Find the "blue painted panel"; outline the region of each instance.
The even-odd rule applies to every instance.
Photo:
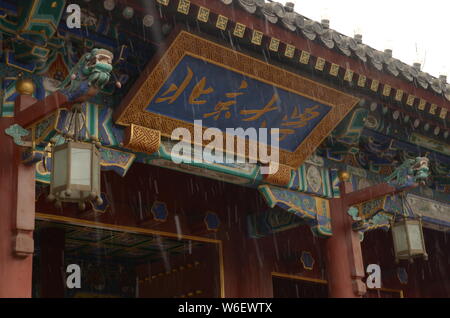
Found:
[[[291,152],[295,150],[314,128],[330,111],[331,107],[299,95],[205,61],[191,56],[185,56],[177,66],[148,106],[147,111],[164,115],[191,123],[195,120],[203,120],[203,127],[211,127],[218,128],[223,131],[227,128],[258,128],[263,127],[280,129],[280,148]]]

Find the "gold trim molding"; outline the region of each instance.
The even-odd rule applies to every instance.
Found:
[[[273,174],[269,174],[264,176],[264,181],[265,181],[272,184],[280,186],[288,186],[291,179],[292,174],[293,170],[292,168],[286,165],[279,164],[278,170],[277,172]]]
[[[170,137],[174,128],[185,128],[193,132],[194,127],[193,123],[175,119],[145,110],[185,55],[189,55],[257,80],[324,104],[331,107],[330,111],[293,152],[281,149],[279,163],[295,168],[299,167],[314,151],[358,102],[358,98],[321,84],[260,60],[198,36],[183,30],[176,30],[172,36],[173,40],[164,52],[152,61],[123,101],[115,115],[116,123],[121,125],[128,126],[132,124],[160,131],[163,136]],[[236,139],[236,143],[238,137],[227,137]],[[203,141],[206,146],[209,141]],[[245,148],[248,149],[248,142]]]

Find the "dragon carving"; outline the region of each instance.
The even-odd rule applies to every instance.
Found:
[[[408,159],[393,172],[390,176],[386,178],[386,182],[393,186],[397,188],[403,188],[411,186],[415,184],[425,184],[426,180],[429,176],[429,159],[425,157],[418,157],[414,159]]]
[[[84,54],[76,65],[72,69],[69,74],[59,87],[61,93],[65,95],[70,103],[80,103],[86,101],[97,94],[110,80],[113,68],[112,63],[113,59],[113,55],[109,50],[95,48],[89,53]],[[117,87],[120,88],[120,82],[116,82]]]

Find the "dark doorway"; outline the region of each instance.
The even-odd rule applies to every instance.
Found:
[[[221,292],[219,255],[218,244],[177,237],[177,235],[165,236],[147,229],[127,228],[99,223],[95,225],[65,222],[56,222],[37,219],[35,233],[36,249],[33,265],[33,297],[41,298],[218,298]],[[66,279],[69,275],[66,271],[70,264],[79,268],[78,275],[80,283],[77,287],[69,286]]]

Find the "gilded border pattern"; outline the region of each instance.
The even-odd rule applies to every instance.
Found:
[[[146,77],[141,83],[136,93],[118,116],[116,123],[122,125],[134,124],[161,131],[163,136],[171,136],[173,129],[181,127],[186,128],[193,132],[194,124],[146,111],[147,106],[155,96],[181,60],[186,54],[200,58],[255,79],[284,89],[333,107],[328,114],[293,152],[280,149],[280,163],[288,165],[295,168],[299,166],[306,160],[337,125],[351,110],[360,99],[326,86],[244,54],[181,30],[172,43],[153,69],[149,72],[144,72]],[[252,158],[246,144],[246,157]],[[204,145],[208,144],[205,140]]]
[[[143,153],[152,154],[158,151],[161,143],[161,135],[160,131],[132,124],[125,129],[125,136],[123,146],[134,151]]]
[[[291,177],[293,170],[291,167],[284,165],[280,164],[277,172],[273,174],[267,175],[266,175],[264,179],[265,181],[276,185],[283,186],[288,186],[289,183],[291,179]]]

